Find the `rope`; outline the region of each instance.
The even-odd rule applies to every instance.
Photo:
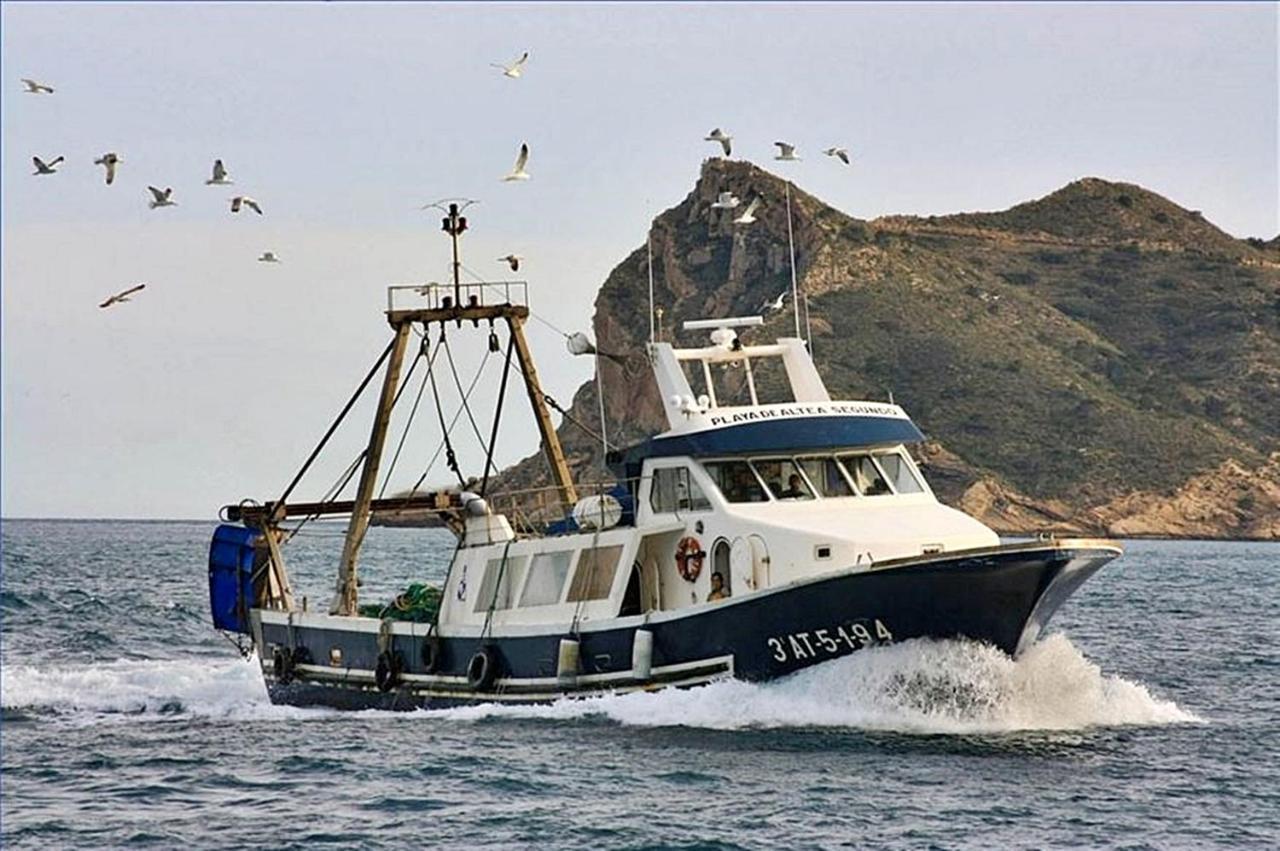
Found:
[[[450,433],[463,413],[460,407],[456,412],[447,427],[444,422],[444,413],[439,401],[439,397],[433,377],[432,386],[443,436],[442,441],[432,456],[422,474],[413,487],[414,492],[422,485],[442,450],[447,449],[446,459],[451,469],[457,474],[461,485],[465,485],[465,481],[458,469],[456,460],[449,437]],[[486,351],[485,357],[483,358],[471,383],[463,396],[464,400],[468,399],[475,388],[482,374],[490,353]],[[428,374],[434,376],[434,370]]]
[[[292,492],[338,427],[383,363],[390,355],[395,345],[395,339],[393,338],[358,387],[302,466],[276,503],[278,505],[285,503]]]
[[[511,539],[506,542],[493,590],[485,620],[480,637],[481,644],[490,635],[493,615],[496,607],[496,598],[501,588],[501,584],[508,561],[508,552],[515,539]]]
[[[505,295],[497,286],[485,280],[483,276],[463,264],[459,263],[460,268],[469,274],[475,281],[487,289],[490,289],[498,293]],[[531,317],[567,339],[571,336],[570,334],[535,312],[530,307],[529,312]]]
[[[403,449],[427,384],[427,376],[424,375],[396,449],[383,481],[379,494],[379,499],[384,496],[390,481],[394,469]],[[413,369],[424,355],[428,344],[428,339],[424,336],[420,347],[419,354],[404,382],[406,387]],[[433,369],[434,361],[439,351],[439,343],[427,359],[427,367],[428,373]]]
[[[445,354],[457,389],[462,399],[462,408],[465,412],[481,449],[485,448],[485,441],[472,414],[457,371],[455,362],[452,356],[451,349],[446,343]],[[489,353],[486,349],[486,359]],[[485,471],[487,475],[488,466]]]
[[[451,423],[447,428],[444,422],[444,414],[433,369],[428,371],[436,410],[443,435],[443,446],[446,451],[446,463],[457,477],[460,486],[465,486],[465,479],[461,473],[450,438]],[[440,345],[445,342],[445,333],[442,326]],[[419,485],[425,477],[426,472],[419,480]],[[435,455],[429,464],[434,463]],[[454,423],[458,417],[455,415]],[[439,449],[436,454],[438,457]]]
[[[600,441],[601,444],[607,447],[609,446],[603,437],[574,416],[567,410],[561,406],[548,394],[544,394],[543,399],[546,404],[558,412],[566,419],[577,426],[594,439]]]
[[[495,447],[510,369],[515,338],[513,333],[509,338],[504,367],[495,411],[490,439],[486,455],[485,470],[479,496],[485,496],[489,479],[489,472],[492,465],[493,454]]]

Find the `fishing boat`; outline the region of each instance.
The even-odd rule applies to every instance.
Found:
[[[458,244],[467,220],[452,203],[442,224],[453,240],[453,283],[389,288],[386,316],[393,339],[280,499],[225,506],[210,548],[209,577],[213,623],[255,654],[274,703],[352,708],[409,709],[486,702],[546,702],[569,696],[695,686],[727,677],[764,682],[868,648],[915,639],[971,638],[1017,656],[1034,643],[1061,604],[1121,549],[1106,540],[1046,538],[1007,544],[981,522],[938,501],[908,449],[924,436],[901,407],[891,402],[832,400],[797,329],[796,336],[750,342],[764,323],[758,315],[686,321],[687,346],[652,337],[643,356],[665,408],[668,430],[608,456],[614,477],[603,483],[574,482],[523,329],[530,314],[524,282],[460,282]],[[434,391],[436,357],[446,340],[484,326],[491,352],[506,354],[483,475],[450,488],[387,499],[374,497],[393,410],[420,364]],[[361,606],[358,566],[362,542],[375,512],[429,514],[456,536],[456,550],[440,587],[416,584],[399,606]],[[368,445],[347,474],[359,476],[353,499],[291,500],[293,489],[378,371],[384,372]],[[498,419],[513,371],[529,400],[553,484],[547,489],[503,493],[490,487]],[[348,518],[332,601],[317,610],[294,593],[284,555],[297,523],[324,516]],[[594,352],[589,339],[574,334],[570,350]],[[404,366],[413,339],[422,340],[407,371]],[[724,391],[724,375],[732,373],[738,393]]]

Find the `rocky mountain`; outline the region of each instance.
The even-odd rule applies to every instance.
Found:
[[[795,188],[790,189],[799,288],[806,298],[814,357],[834,398],[896,399],[931,438],[919,452],[938,495],[1007,532],[1055,530],[1113,534],[1280,538],[1280,242],[1235,239],[1193,212],[1136,185],[1085,177],[1043,198],[1000,212],[858,220]],[[785,180],[745,161],[707,160],[691,194],[652,222],[655,292],[664,338],[700,345],[700,337],[675,331],[685,319],[754,314],[790,286]],[[666,427],[642,351],[648,334],[646,252],[643,244],[612,271],[597,295],[594,329],[600,350],[620,356],[603,362],[606,416],[611,443],[625,445]],[[578,390],[560,433],[579,477],[596,480],[605,475],[598,443],[577,424],[599,428],[594,384]],[[711,207],[722,191],[764,199],[753,225],[733,225],[731,213]],[[545,481],[545,465],[534,456],[507,472],[509,483]],[[790,305],[747,339],[766,339],[793,332]],[[731,393],[737,376],[724,376]]]

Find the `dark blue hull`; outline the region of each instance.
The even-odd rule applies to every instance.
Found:
[[[875,645],[922,637],[974,639],[1015,655],[1037,638],[1054,611],[1084,580],[1120,552],[1112,546],[1084,541],[1012,546],[910,560],[869,571],[841,573],[683,611],[622,618],[580,631],[580,666],[576,677],[557,678],[557,656],[568,625],[538,633],[425,637],[426,625],[418,625],[417,635],[378,633],[376,621],[327,619],[326,626],[308,625],[306,615],[291,625],[262,621],[259,651],[273,702],[355,709],[405,709],[485,702],[541,702],[567,696],[700,684],[725,675],[753,681],[768,680]],[[639,677],[631,666],[637,629],[652,633],[652,661],[649,676]],[[483,647],[489,655],[494,672],[480,684],[468,666]]]

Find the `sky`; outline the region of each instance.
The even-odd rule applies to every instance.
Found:
[[[496,257],[523,253],[535,320],[529,334],[547,390],[566,405],[592,365],[567,353],[559,332],[589,329],[596,290],[614,266],[643,244],[651,218],[684,199],[714,146],[701,139],[715,125],[734,135],[734,154],[773,169],[847,213],[861,217],[1003,209],[1088,175],[1138,183],[1195,210],[1233,235],[1271,238],[1278,233],[1276,4],[510,4],[4,4],[0,7],[2,335],[0,339],[0,512],[5,517],[212,518],[223,503],[277,497],[388,340],[386,286],[446,279],[449,253],[436,213],[419,207],[447,195],[475,198],[463,249],[466,266],[494,280],[512,276]],[[357,407],[296,497],[318,498],[366,442],[372,410]],[[388,491],[416,482],[441,438],[429,412],[410,435]],[[497,460],[511,463],[538,448],[531,416],[516,402],[504,417]],[[464,384],[475,373],[485,347],[482,334],[455,340]],[[490,360],[473,399],[484,422],[492,409],[499,371]],[[522,141],[531,147],[528,183],[501,183]],[[138,282],[149,284],[131,303],[98,310],[104,296]],[[240,191],[259,199],[266,214],[230,214],[227,200]],[[175,207],[148,210],[147,184],[174,188]],[[114,186],[91,161],[108,150],[124,159]],[[56,176],[32,177],[31,156],[67,157]],[[225,160],[235,186],[204,186],[214,157]],[[523,78],[507,79],[489,63],[508,61],[531,52]],[[480,447],[458,440],[464,472],[480,473]],[[772,162],[777,138],[797,144],[801,163]],[[51,97],[23,94],[20,76],[54,85]],[[831,145],[847,146],[855,161],[847,169],[820,152]],[[443,403],[451,417],[458,395],[446,382]],[[283,258],[278,266],[255,262],[268,249]],[[439,462],[426,481],[449,480]]]

